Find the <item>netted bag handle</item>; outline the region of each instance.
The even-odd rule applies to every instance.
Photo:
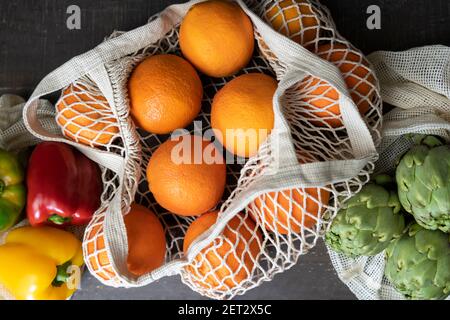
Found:
[[[288,177],[294,174],[300,174],[306,184],[310,181],[315,181],[317,186],[336,181],[341,181],[353,178],[355,173],[376,157],[376,150],[373,138],[366,124],[359,113],[355,103],[349,95],[347,87],[338,68],[331,63],[319,57],[302,46],[277,32],[246,6],[242,1],[237,1],[252,20],[259,33],[263,35],[264,42],[277,58],[287,67],[287,71],[279,83],[279,87],[274,97],[275,126],[276,130],[272,135],[275,143],[270,144],[275,147],[272,151],[280,156],[278,166],[279,172],[284,173]],[[350,142],[353,148],[354,160],[340,160],[333,164],[343,168],[349,168],[343,174],[337,177],[327,177],[317,180],[317,173],[330,171],[327,163],[318,163],[314,165],[318,172],[300,169],[309,165],[299,165],[292,141],[292,137],[288,123],[281,110],[281,99],[286,90],[304,79],[308,75],[312,75],[327,81],[339,91],[339,103],[344,125],[347,130]],[[277,152],[282,149],[282,153]]]
[[[374,66],[381,85],[381,93],[384,101],[396,107],[384,117],[383,138],[379,148],[380,157],[376,164],[376,172],[394,173],[395,167],[399,157],[411,147],[412,141],[403,135],[414,133],[436,135],[450,142],[450,80],[448,76],[450,72],[450,48],[443,46],[425,46],[401,52],[395,52],[381,51],[373,53],[369,57]],[[360,257],[352,259],[327,247],[333,265],[339,277],[350,289],[358,299],[369,300],[391,300],[404,298],[389,282],[384,276],[385,260],[385,251],[373,257]]]
[[[22,113],[25,102],[24,98],[14,95],[6,94],[1,96],[0,97],[0,147],[9,151],[18,152],[26,148],[36,144],[40,141],[28,131],[25,125],[22,117]],[[40,100],[37,102],[40,106],[37,116],[46,128],[47,127],[52,130],[50,125],[54,117],[54,108],[47,100]]]

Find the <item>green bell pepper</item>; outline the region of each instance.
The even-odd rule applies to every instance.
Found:
[[[24,183],[24,171],[16,156],[13,154],[4,150],[0,149],[0,232],[5,231],[14,225],[18,220],[25,206],[26,198],[26,191]]]

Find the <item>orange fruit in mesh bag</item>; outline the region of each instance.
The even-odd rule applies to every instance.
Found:
[[[230,1],[217,0],[213,0],[196,4],[192,6],[184,18],[181,24],[179,37],[180,47],[183,54],[198,70],[207,75],[213,77],[222,77],[229,76],[237,72],[248,64],[252,56],[254,49],[254,43],[253,26],[251,21],[238,4]]]
[[[104,215],[97,216],[94,216],[86,230],[83,242],[83,250],[86,264],[91,272],[105,281],[114,281],[118,276],[112,267],[111,262],[106,249],[103,224],[104,220]]]
[[[241,213],[231,219],[221,234],[209,245],[202,249],[190,264],[184,268],[196,284],[201,287],[207,289],[212,289],[220,291],[227,291],[237,286],[250,279],[255,264],[262,250],[262,234],[250,217],[246,217]],[[218,211],[205,214],[196,219],[189,227],[185,236],[183,249],[186,255],[192,242],[210,228],[216,222],[218,215]]]
[[[124,218],[125,226],[127,230],[128,244],[128,250],[127,265],[130,272],[136,276],[140,276],[158,268],[164,263],[166,251],[166,243],[164,230],[159,220],[153,212],[143,206],[136,204],[132,204],[130,211]],[[103,226],[104,216],[94,224],[90,225],[86,233],[83,246],[85,251],[85,257],[86,263],[91,271],[105,281],[109,281],[113,280],[118,276],[112,267],[105,244],[105,239]]]
[[[251,73],[239,76],[228,83],[216,94],[213,100],[211,111],[211,125],[216,135],[216,137],[225,147],[229,151],[236,155],[243,157],[250,157],[256,154],[259,147],[267,138],[274,126],[273,97],[277,87],[277,81],[273,78],[267,75],[260,73]]]
[[[301,113],[303,117],[316,126],[324,126],[328,125],[334,128],[340,127],[342,124],[339,102],[339,92],[326,81],[316,77],[310,76],[306,76],[302,81],[299,87],[300,101],[302,105],[302,109]]]
[[[308,45],[317,38],[318,38],[320,29],[320,21],[308,1],[300,0],[283,0],[281,1],[273,1],[268,3],[265,10],[265,20],[277,31],[294,41],[302,45]]]
[[[272,192],[261,195],[252,202],[249,207],[251,213],[255,220],[260,222],[268,231],[275,232],[282,234],[296,233],[300,233],[303,228],[313,229],[318,220],[321,216],[324,210],[324,206],[328,205],[330,194],[326,189],[316,188],[297,188],[276,192]]]
[[[374,74],[370,67],[369,63],[365,57],[360,53],[353,50],[347,45],[337,43],[333,44],[325,44],[318,47],[316,54],[320,57],[331,62],[337,66],[341,72],[351,95],[360,112],[362,116],[370,109],[370,102],[374,95],[376,87]]]
[[[142,61],[133,71],[128,82],[131,112],[137,126],[149,132],[156,134],[166,134],[180,128],[184,128],[193,121],[200,111],[203,93],[203,89],[201,81],[197,73],[190,63],[180,57],[169,54],[162,54],[149,57]]]
[[[64,135],[65,136],[79,143],[91,146],[100,146],[109,144],[113,138],[117,136],[119,130],[116,119],[107,100],[101,93],[98,88],[89,87],[80,83],[76,83],[70,85],[63,90],[60,98],[56,104],[57,113],[56,121],[61,128]]]
[[[147,168],[147,176],[149,188],[159,205],[173,213],[184,216],[194,216],[202,214],[215,207],[221,199],[224,192],[226,181],[226,166],[223,158],[213,143],[203,140],[201,136],[186,135],[181,137],[181,141],[168,140],[159,146],[157,150],[152,155]]]
[[[166,252],[166,241],[164,229],[157,216],[150,210],[138,204],[132,204],[130,212],[124,218],[125,225],[127,230],[127,234],[129,250],[127,260],[128,270],[136,276],[140,276],[158,268],[164,263]]]

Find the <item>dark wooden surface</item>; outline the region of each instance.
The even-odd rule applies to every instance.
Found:
[[[17,0],[0,2],[0,95],[4,93],[14,93],[22,95],[26,98],[41,79],[48,73],[72,57],[93,48],[114,30],[129,30],[144,24],[149,17],[171,4],[181,2],[180,0]],[[439,44],[450,45],[450,0],[340,0],[323,0],[332,13],[339,31],[365,53],[380,50],[404,50],[412,47],[430,44]],[[251,299],[354,299],[353,295],[339,280],[335,275],[324,248],[321,244],[309,254],[301,258],[298,265],[284,273],[276,276],[273,281],[249,292],[244,298]],[[76,294],[75,299],[196,299],[201,297],[180,283],[179,277],[165,278],[147,287],[136,289],[116,289],[104,287],[89,275],[85,275],[81,290]],[[82,30],[70,30],[66,29],[67,7],[73,4],[80,6],[82,13]],[[366,8],[373,3],[381,7],[381,30],[367,30],[366,25]]]

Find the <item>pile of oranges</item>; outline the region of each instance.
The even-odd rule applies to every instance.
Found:
[[[200,3],[191,8],[180,25],[179,42],[183,57],[167,54],[154,55],[145,59],[133,70],[128,83],[131,114],[137,126],[153,134],[168,134],[191,123],[201,113],[203,89],[198,72],[213,78],[233,76],[247,65],[253,56],[255,39],[252,22],[236,3],[212,0]],[[212,211],[222,199],[226,184],[226,165],[222,153],[213,143],[195,135],[188,135],[177,140],[169,139],[160,145],[151,156],[147,169],[147,179],[150,190],[158,204],[175,215],[197,217],[186,232],[183,251],[187,252],[192,242],[214,224],[218,216],[218,211]],[[236,77],[220,89],[213,98],[210,122],[216,138],[227,151],[237,156],[247,158],[255,155],[259,147],[267,138],[274,126],[272,100],[277,87],[277,80],[263,73],[250,73]],[[231,220],[221,235],[221,244],[213,243],[205,248],[186,269],[196,279],[199,285],[225,291],[248,279],[254,263],[261,251],[262,235],[251,218],[239,214]],[[241,226],[241,220],[245,221],[245,226]]]
[[[215,78],[234,76],[250,62],[255,48],[253,24],[240,6],[230,0],[209,0],[192,6],[180,24],[179,43],[182,55],[160,54],[147,57],[136,66],[130,76],[128,83],[131,115],[136,126],[152,134],[167,134],[191,124],[201,111],[204,91],[200,74]],[[326,189],[306,188],[263,194],[249,204],[251,215],[239,214],[230,221],[218,240],[206,247],[185,270],[203,287],[226,291],[249,279],[262,249],[262,235],[258,225],[270,232],[285,234],[301,232],[302,227],[313,228],[329,201],[330,194]],[[195,135],[179,136],[179,141],[169,139],[160,145],[151,155],[146,172],[149,189],[160,206],[173,214],[196,218],[187,231],[184,241],[185,254],[193,242],[214,224],[218,216],[217,206],[222,199],[226,184],[226,166],[222,151],[213,143]],[[230,153],[243,158],[254,157],[274,127],[273,97],[277,88],[277,80],[263,73],[250,73],[235,77],[217,92],[212,101],[210,121],[216,139]],[[265,19],[274,29],[337,66],[341,72],[350,94],[363,116],[368,110],[375,80],[364,57],[344,44],[332,43],[318,43],[320,20],[307,0],[284,0],[266,9]],[[167,251],[163,227],[154,213],[140,205],[133,205],[125,220],[129,242],[128,266],[131,273],[140,276],[163,265]],[[305,105],[304,116],[317,126],[341,127],[339,93],[323,79],[308,76],[300,83],[301,98]],[[59,122],[66,136],[84,144],[93,145],[91,130],[102,131],[103,127],[94,125],[95,112],[83,115],[83,104],[79,104],[75,113],[70,111],[70,101],[63,97],[58,104],[58,111],[65,116]],[[71,96],[93,107],[92,99],[70,88]],[[115,129],[95,136],[99,144],[108,143]],[[205,153],[211,156],[212,162],[204,158]],[[71,125],[67,126],[67,119],[72,119]],[[112,125],[116,120],[108,118]],[[89,126],[90,132],[83,132]]]

